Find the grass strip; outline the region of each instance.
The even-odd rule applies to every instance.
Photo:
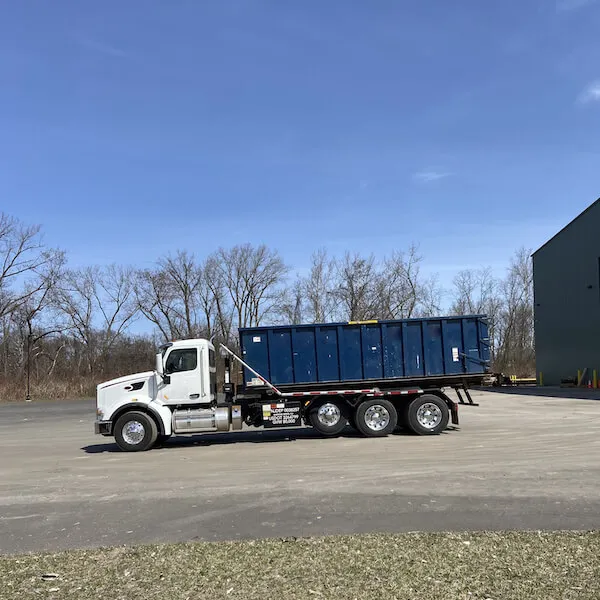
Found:
[[[382,534],[210,543],[163,544],[8,556],[0,556],[0,598],[20,600],[51,598],[87,600],[123,600],[159,598],[180,599],[258,599],[278,600],[283,598],[380,600],[384,599],[413,600],[598,600],[600,596],[600,532],[509,532],[505,533],[415,534],[392,535]]]

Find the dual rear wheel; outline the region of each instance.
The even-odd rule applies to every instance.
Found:
[[[440,398],[431,394],[425,394],[401,405],[398,410],[390,401],[380,398],[370,398],[360,403],[356,409],[350,408],[343,400],[333,399],[318,403],[311,407],[308,415],[311,426],[323,435],[329,436],[339,435],[348,423],[366,437],[384,437],[393,432],[398,425],[408,429],[418,435],[436,435],[445,430],[448,424],[450,415],[447,404]]]
[[[400,425],[417,435],[436,435],[441,433],[447,428],[450,416],[450,412],[448,406],[444,400],[432,394],[424,394],[403,405],[400,411]]]
[[[355,411],[340,400],[329,400],[314,405],[310,410],[308,415],[311,426],[323,435],[328,436],[339,435],[350,421],[351,426],[356,428],[362,434],[369,437],[383,437],[393,432],[397,424],[398,415],[393,405],[388,400],[372,398],[361,403]]]

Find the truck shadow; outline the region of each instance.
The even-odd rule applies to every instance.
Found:
[[[297,440],[320,440],[324,441],[342,438],[353,439],[351,438],[362,439],[363,436],[348,426],[339,436],[325,437],[311,428],[284,429],[215,433],[207,433],[185,436],[186,435],[175,436],[156,446],[154,450],[166,450],[184,447],[197,446],[205,446],[251,443],[293,442]],[[81,448],[86,454],[109,453],[118,453],[122,452],[114,442],[90,445]],[[413,436],[409,431],[397,430],[391,435],[395,436]]]

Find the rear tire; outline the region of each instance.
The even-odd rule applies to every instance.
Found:
[[[368,437],[383,437],[392,433],[396,427],[397,423],[397,411],[392,403],[384,399],[372,398],[361,403],[356,410],[355,417],[356,426],[359,432]]]
[[[312,427],[324,436],[332,436],[339,435],[347,425],[347,421],[345,408],[340,402],[329,400],[312,406],[309,410],[309,421]]]
[[[409,430],[418,435],[438,435],[447,428],[450,416],[450,412],[446,403],[440,398],[431,394],[427,394],[416,398],[406,407],[406,424]]]
[[[158,434],[157,424],[151,416],[139,411],[132,411],[124,414],[117,420],[114,429],[114,433],[115,441],[122,450],[128,452],[146,451],[153,447],[157,440]]]

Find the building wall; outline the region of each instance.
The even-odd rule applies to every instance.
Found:
[[[535,253],[533,258],[534,274],[536,359],[538,375],[542,372],[545,385],[558,385],[563,378],[576,377],[578,369],[588,368],[590,377],[593,369],[600,371],[600,200],[547,244]]]

